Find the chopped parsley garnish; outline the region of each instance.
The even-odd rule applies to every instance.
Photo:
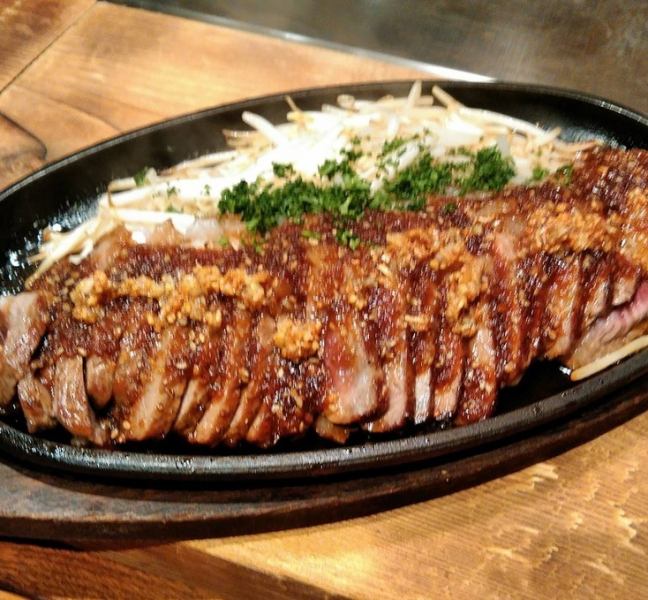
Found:
[[[403,146],[407,141],[406,139],[398,137],[394,138],[394,139],[384,142],[383,146],[379,154],[379,158],[385,157]]]
[[[327,159],[318,169],[319,176],[331,179],[337,174],[344,175],[353,175],[353,169],[347,160],[339,161],[331,159]]]
[[[211,194],[211,188],[209,184],[205,184],[203,188],[203,195],[208,196]]]
[[[470,150],[463,146],[458,147],[450,150],[449,154],[457,156],[460,156],[473,157],[474,155]]]
[[[561,167],[556,171],[556,175],[560,177],[564,185],[568,185],[571,183],[573,174],[573,165],[569,164]]]
[[[318,168],[318,172],[321,177],[329,179],[333,179],[337,175],[344,177],[354,177],[355,173],[353,169],[353,165],[357,159],[361,157],[361,153],[352,149],[350,150],[346,149],[341,152],[343,157],[342,160],[338,160],[328,159]]]
[[[218,241],[218,244],[222,247],[227,247],[229,244],[229,240],[226,236],[222,236]]]
[[[301,233],[302,237],[303,237],[307,239],[312,239],[319,240],[321,236],[318,232],[315,232],[307,229],[303,229]]]
[[[276,187],[243,181],[224,191],[219,202],[220,212],[239,214],[249,230],[264,233],[286,220],[298,222],[304,214],[327,213],[340,218],[358,218],[368,206],[371,199],[369,185],[356,176],[350,176],[341,185],[319,186],[312,182],[305,181],[300,177],[287,181],[282,187]]]
[[[425,153],[410,166],[397,174],[393,180],[386,183],[385,190],[391,196],[405,202],[405,208],[412,210],[418,210],[423,209],[427,195],[434,193],[440,193],[452,184],[452,166],[448,163],[441,164],[434,161],[429,153]]]
[[[499,191],[506,185],[515,174],[515,171],[511,160],[503,157],[498,148],[494,147],[486,148],[479,150],[474,156],[472,172],[458,181],[460,194],[476,191]]]
[[[379,190],[372,193],[371,186],[354,171],[354,163],[362,155],[353,148],[343,151],[341,160],[327,160],[319,167],[320,181],[306,181],[289,165],[273,164],[273,170],[277,176],[286,177],[280,185],[258,181],[251,183],[242,181],[222,193],[219,205],[220,212],[240,215],[250,232],[262,235],[286,220],[299,224],[305,214],[327,214],[332,216],[337,229],[336,237],[339,243],[356,250],[361,240],[348,229],[347,224],[360,217],[367,210],[424,210],[429,194],[454,193],[462,194],[480,190],[500,190],[515,174],[511,160],[503,158],[497,147],[480,150],[473,154],[465,151],[466,162],[442,163],[425,152],[410,166],[398,173]],[[446,214],[453,213],[457,206],[450,202],[445,209]],[[305,229],[301,235],[308,238],[311,232]]]
[[[543,180],[549,173],[549,171],[539,166],[535,166],[532,172],[532,175],[531,180],[535,182]]]
[[[294,173],[294,169],[291,164],[283,163],[273,163],[272,166],[274,175],[281,178],[290,176]]]
[[[362,154],[359,150],[349,149],[342,149],[341,153],[345,160],[352,163],[362,156]]]
[[[360,240],[358,236],[354,234],[350,231],[346,229],[336,230],[336,239],[340,245],[347,246],[352,250],[357,249],[360,244]]]
[[[147,174],[149,169],[148,167],[144,167],[134,175],[133,178],[137,187],[144,186],[142,185],[148,184]]]
[[[454,213],[457,209],[457,204],[453,202],[451,202],[446,204],[443,208],[443,213],[447,215],[450,215]]]
[[[169,197],[174,196],[178,194],[178,191],[176,187],[175,186],[171,186],[167,188],[167,197]]]
[[[177,213],[182,212],[179,210],[171,204],[167,205],[165,212],[170,213]]]
[[[385,141],[381,150],[377,156],[377,166],[379,171],[387,171],[387,167],[392,167],[397,168],[399,163],[400,158],[406,150],[405,145],[419,138],[417,134],[409,138],[405,138],[397,137],[391,140]]]

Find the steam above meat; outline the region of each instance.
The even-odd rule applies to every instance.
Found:
[[[327,215],[308,215],[301,224],[286,222],[269,232],[261,247],[246,244],[240,226],[203,223],[182,235],[164,223],[140,245],[122,228],[110,233],[78,266],[63,259],[31,284],[29,291],[0,300],[0,405],[7,407],[16,395],[30,431],[61,425],[74,436],[102,446],[176,435],[193,444],[234,446],[245,442],[265,447],[312,429],[322,436],[342,443],[354,429],[382,433],[433,420],[465,424],[489,417],[495,408],[498,389],[516,383],[533,360],[556,357],[575,370],[648,333],[648,152],[598,149],[585,153],[575,165],[570,182],[551,179],[540,185],[460,198],[430,197],[425,212],[368,212],[348,226],[361,242],[354,250],[337,242],[337,224]],[[237,232],[237,244],[224,246],[219,242],[224,230]]]

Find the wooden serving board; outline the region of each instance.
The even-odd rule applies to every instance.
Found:
[[[87,0],[25,0],[5,9],[0,1],[0,189],[46,163],[124,132],[181,114],[242,99],[290,90],[331,84],[430,76],[411,69],[374,60],[151,12]]]
[[[352,476],[265,483],[218,482],[209,484],[173,483],[155,485],[130,481],[112,482],[35,469],[10,462],[0,462],[0,535],[64,541],[87,540],[160,540],[207,537],[275,530],[326,522],[365,514],[450,493],[505,474],[555,455],[616,426],[648,407],[648,380],[644,379],[569,419],[491,446],[414,466],[380,470]]]

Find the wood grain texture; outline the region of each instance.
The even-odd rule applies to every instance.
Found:
[[[44,50],[62,34],[86,10],[95,4],[95,0],[4,0],[0,5],[0,75],[0,91],[8,84]]]
[[[645,467],[648,456],[648,414],[644,414],[618,429],[561,456],[475,488],[427,502],[360,519],[298,530],[215,540],[198,541],[146,550],[133,550],[109,553],[114,560],[156,571],[170,568],[175,556],[190,550],[195,570],[209,571],[210,558],[223,559],[258,571],[314,584],[324,589],[352,598],[625,598],[648,588],[648,574],[645,569],[648,549],[648,484]]]
[[[116,554],[111,551],[80,551],[70,548],[47,548],[28,543],[16,544],[0,541],[0,600],[16,600],[20,598],[117,599],[172,599],[185,600],[191,598],[222,600],[273,600],[290,599],[334,600],[340,596],[312,585],[278,575],[259,572],[232,562],[210,557],[207,565],[203,555],[188,548],[176,549],[172,546],[161,546],[123,552]]]
[[[0,113],[0,164],[2,168],[0,179],[4,178],[9,180],[15,179],[28,172],[35,170],[42,165],[46,157],[47,150],[38,137],[26,130],[16,122]]]
[[[99,2],[87,12],[0,95],[0,112],[30,133],[45,149],[43,160],[50,161],[122,132],[183,113],[244,98],[286,90],[336,83],[417,77],[416,71],[363,58],[135,9]],[[5,162],[2,158],[3,142],[0,138],[0,189],[39,164],[32,156]]]
[[[40,473],[0,463],[2,514],[0,532],[21,536],[67,536],[72,544],[93,551],[86,556],[10,545],[4,557],[0,551],[0,572],[14,573],[15,553],[27,552],[25,583],[44,570],[39,561],[64,562],[57,581],[60,588],[77,581],[67,565],[73,561],[117,562],[160,585],[159,578],[169,577],[188,588],[202,586],[218,591],[219,597],[319,597],[330,594],[359,598],[426,597],[469,597],[476,591],[488,597],[554,597],[558,592],[588,597],[595,591],[617,598],[616,591],[648,585],[644,565],[648,529],[643,511],[648,491],[640,468],[648,453],[641,441],[648,427],[648,413],[559,457],[556,453],[608,430],[645,410],[648,398],[648,381],[633,385],[617,397],[570,420],[482,454],[440,465],[450,489],[466,484],[460,473],[475,464],[468,485],[537,462],[528,468],[483,485],[428,502],[412,504],[420,495],[444,493],[443,485],[435,477],[435,467],[336,481],[288,486],[183,486],[158,486],[110,484]],[[220,528],[211,518],[221,512],[243,511],[244,517],[227,530],[239,536],[148,547],[131,532],[149,536],[205,535]],[[308,507],[306,521],[331,521],[329,525],[244,536],[244,532],[297,523],[289,511],[304,501]],[[351,515],[386,507],[385,500],[403,488],[409,493],[399,499],[410,506],[349,521],[340,520],[350,496],[356,499]],[[0,585],[25,594],[30,589],[0,576]],[[376,500],[373,486],[386,484],[386,497]],[[94,531],[92,540],[70,540],[87,534]],[[380,579],[398,561],[398,571]],[[379,590],[371,589],[372,581],[382,581]],[[544,584],[545,578],[557,580],[553,587]],[[439,584],[441,575],[449,581],[446,588]],[[175,588],[169,597],[182,597]],[[12,509],[17,518],[6,520]],[[83,569],[93,578],[94,568]],[[425,488],[426,473],[432,488]]]
[[[83,599],[100,598],[128,599],[191,598],[222,598],[216,592],[190,582],[187,578],[179,580],[170,572],[155,575],[149,571],[144,571],[114,561],[101,553],[77,551],[65,548],[47,548],[26,544],[14,544],[0,541],[0,587],[31,597]]]
[[[16,594],[12,592],[0,589],[0,600],[23,600],[27,597],[20,595]]]

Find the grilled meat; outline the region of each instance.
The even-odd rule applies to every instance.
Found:
[[[3,297],[0,301],[0,406],[4,406],[11,401],[18,381],[28,373],[30,359],[46,330],[48,323],[48,307],[43,294],[26,292],[13,297]]]
[[[354,251],[336,242],[336,224],[326,215],[307,216],[304,224],[285,223],[269,233],[260,250],[246,244],[223,248],[209,234],[223,235],[218,223],[200,222],[183,237],[164,224],[142,244],[135,244],[123,229],[110,233],[80,265],[61,260],[21,294],[0,300],[0,404],[7,406],[16,391],[30,431],[62,425],[74,436],[101,445],[162,437],[172,432],[195,444],[236,446],[244,441],[265,447],[313,428],[320,435],[343,443],[354,428],[379,433],[435,419],[464,425],[487,417],[493,413],[498,389],[515,384],[533,359],[558,358],[574,369],[648,331],[648,152],[599,149],[584,154],[575,165],[570,181],[556,177],[536,186],[512,188],[498,194],[430,198],[425,212],[369,212],[349,226],[362,243]],[[304,226],[317,235],[302,236]]]

